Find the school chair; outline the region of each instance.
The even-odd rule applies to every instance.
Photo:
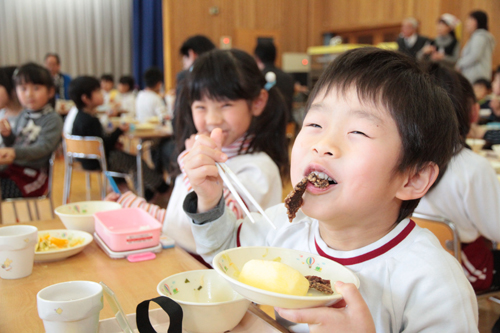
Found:
[[[90,200],[90,192],[91,188],[90,183],[90,173],[96,173],[100,189],[101,199],[104,199],[106,195],[106,179],[103,172],[107,171],[107,165],[103,142],[101,138],[97,137],[87,137],[63,134],[63,147],[65,166],[65,171],[63,197],[63,204],[67,204],[70,196],[72,175],[73,171],[84,172],[86,177],[86,194],[87,200]],[[93,159],[99,161],[101,168],[97,170],[85,170],[78,161],[74,160],[78,158]]]
[[[411,218],[416,224],[423,228],[429,229],[439,240],[444,249],[454,256],[461,264],[461,245],[457,230],[455,226],[451,221],[441,217],[414,212]],[[486,298],[491,301],[500,304],[500,298],[495,296],[500,296],[500,290],[486,290],[484,291],[477,291],[476,296],[478,300]]]
[[[33,221],[33,216],[32,214],[30,202],[33,202],[35,208],[36,220],[40,220],[40,217],[38,207],[38,201],[48,199],[49,201],[51,217],[53,220],[54,216],[54,212],[52,198],[52,191],[53,175],[54,163],[56,152],[53,152],[49,160],[49,172],[48,187],[47,191],[44,195],[36,197],[8,198],[2,201],[1,198],[1,188],[0,191],[0,224],[3,224],[1,208],[2,203],[12,203],[14,215],[16,222],[20,222],[19,221],[18,213],[16,207],[16,202],[25,202],[27,207],[28,216],[30,221]]]
[[[457,230],[455,226],[451,221],[441,217],[418,213],[419,212],[414,212],[411,218],[417,225],[423,228],[429,229],[438,239],[445,250],[451,254],[461,263],[461,245]]]

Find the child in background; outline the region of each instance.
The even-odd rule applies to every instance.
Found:
[[[492,86],[490,81],[486,79],[482,78],[475,81],[473,85],[473,89],[475,94],[476,99],[480,106],[480,109],[490,109],[490,104],[489,106],[491,96],[490,95],[492,91]]]
[[[158,121],[162,122],[164,114],[166,113],[166,105],[160,94],[163,82],[163,73],[159,68],[152,67],[145,71],[144,76],[144,80],[146,88],[138,93],[136,100],[136,118],[142,123],[146,122],[152,118],[157,117]]]
[[[117,101],[119,104],[119,108],[121,111],[125,111],[126,116],[130,117],[135,118],[135,106],[136,100],[134,88],[135,88],[135,79],[131,76],[122,76],[119,81],[118,86],[119,95],[118,96]]]
[[[102,138],[107,160],[107,165],[109,170],[124,173],[137,173],[136,161],[136,157],[122,151],[116,147],[118,138],[124,131],[128,130],[128,124],[122,124],[109,135],[105,134],[98,118],[95,117],[96,108],[103,104],[103,97],[98,80],[92,77],[87,76],[83,76],[75,79],[70,83],[69,90],[70,97],[78,108],[78,112],[75,118],[72,130],[72,135],[85,136],[96,136]],[[143,161],[143,172],[144,182],[146,189],[146,198],[148,201],[152,199],[155,192],[161,193],[165,193],[169,188],[160,175],[151,170]],[[100,163],[96,160],[82,160],[81,162],[84,169],[89,170],[96,170],[100,169]]]
[[[13,75],[17,67],[12,66],[10,67],[0,67],[0,134],[4,136],[8,136],[12,127],[15,127],[17,121],[22,110],[22,106],[18,100],[13,79]],[[0,145],[3,146],[3,141],[0,137]]]
[[[228,157],[226,163],[262,207],[267,208],[281,202],[282,186],[280,175],[287,177],[288,159],[286,136],[286,106],[282,97],[276,87],[264,88],[266,82],[252,57],[243,51],[235,50],[207,52],[198,58],[186,79],[184,88],[178,97],[177,133],[176,138],[179,151],[183,151],[178,158],[181,172],[184,167],[184,158],[194,142],[195,135],[207,134],[220,127],[225,135],[221,144],[222,150]],[[185,197],[192,189],[185,173],[180,173],[175,180],[175,186],[166,210],[144,204],[143,200],[129,192],[124,194],[118,201],[125,207],[138,206],[147,210],[163,224],[163,231],[175,240],[176,244],[195,255],[196,250],[189,219],[182,209],[182,203]],[[228,209],[238,217],[243,217],[243,212],[225,186],[224,195]],[[246,202],[250,211],[258,211],[251,203]]]
[[[500,66],[498,66],[494,75],[494,78],[492,82],[492,93],[490,103],[490,107],[492,111],[490,116],[487,121],[488,123],[495,122],[500,122]],[[496,144],[500,144],[500,130],[495,129],[485,131],[483,139],[487,141],[487,147]]]
[[[0,186],[2,190],[2,199],[9,198],[42,196],[48,188],[48,170],[50,157],[57,147],[61,138],[62,120],[49,103],[55,92],[52,78],[48,70],[37,64],[29,63],[20,67],[14,74],[14,79],[17,95],[21,104],[24,108],[15,125],[8,131],[3,131],[2,136],[6,148],[0,148],[0,165],[4,166],[0,174]]]
[[[500,184],[493,168],[487,159],[475,153],[465,145],[465,139],[472,123],[478,115],[473,113],[475,101],[474,91],[468,80],[459,73],[439,67],[430,67],[429,73],[439,86],[445,89],[454,103],[454,108],[458,118],[461,141],[461,149],[451,160],[441,179],[436,182],[434,187],[423,197],[415,211],[421,213],[447,218],[455,224],[462,244],[462,263],[464,272],[476,291],[486,290],[492,287],[496,289],[500,288],[500,251],[491,251],[486,244],[486,239],[500,242]]]
[[[194,191],[188,194],[183,204],[184,211],[193,219],[192,228],[198,251],[208,262],[220,251],[239,246],[268,246],[289,248],[315,253],[344,265],[356,273],[360,280],[360,292],[366,302],[378,332],[477,332],[478,314],[476,297],[458,262],[442,248],[437,238],[428,230],[418,227],[409,217],[421,198],[425,194],[458,147],[458,125],[450,100],[444,91],[436,87],[409,57],[400,53],[368,47],[348,51],[336,58],[325,70],[312,91],[302,129],[294,142],[291,161],[291,178],[294,185],[313,172],[329,181],[329,185],[322,189],[308,183],[301,208],[291,224],[283,204],[266,209],[266,213],[278,228],[274,231],[260,215],[254,212],[255,225],[246,218],[238,221],[225,207],[222,185],[215,163],[226,161],[227,157],[219,148],[224,139],[223,132],[217,129],[210,136],[200,135],[184,159],[184,169]],[[364,305],[360,297],[348,299],[355,302],[340,310],[325,307],[297,310],[278,309],[278,313],[286,319],[309,324],[310,332],[332,332],[337,326],[336,318],[344,313],[350,328],[372,321],[368,314],[362,320],[349,310]],[[285,322],[290,329],[303,331],[301,327]]]
[[[103,105],[109,110],[113,112],[116,109],[117,97],[119,93],[118,90],[114,89],[114,79],[113,75],[109,74],[102,74],[100,81],[100,87],[101,87],[104,99]]]

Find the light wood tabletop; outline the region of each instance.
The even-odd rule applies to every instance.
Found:
[[[144,300],[153,298],[158,296],[156,289],[158,283],[164,278],[180,272],[206,268],[183,250],[177,247],[164,250],[156,255],[156,259],[142,262],[131,263],[125,259],[111,259],[98,247],[96,243],[92,242],[80,253],[60,261],[41,263],[35,263],[32,274],[25,278],[10,280],[0,279],[0,332],[44,332],[43,321],[38,317],[36,298],[38,291],[52,284],[74,280],[103,281],[114,291],[126,313],[135,313],[137,304]],[[39,221],[28,224],[37,226],[39,230],[61,229],[65,227],[59,219],[45,221]],[[111,318],[115,315],[106,301],[100,315],[100,319]],[[272,322],[274,321],[256,307],[252,311],[265,321]],[[152,304],[151,308],[156,308]]]

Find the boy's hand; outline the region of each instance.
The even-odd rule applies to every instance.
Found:
[[[0,165],[7,165],[12,164],[16,156],[14,148],[0,148]]]
[[[374,323],[368,307],[362,297],[355,285],[350,283],[343,283],[339,281],[335,283],[335,289],[343,295],[346,306],[341,308],[333,308],[323,307],[297,310],[276,308],[281,317],[296,323],[307,323],[311,333],[347,332],[352,333],[360,332],[367,333],[376,332]],[[333,306],[338,306],[338,303]]]
[[[0,120],[0,134],[5,137],[9,136],[11,133],[11,127],[9,121],[5,118]]]
[[[115,192],[113,192],[109,193],[105,198],[104,201],[108,201],[117,202],[121,195]]]
[[[202,213],[214,208],[221,198],[223,182],[218,173],[218,170],[215,164],[217,162],[226,162],[227,157],[221,150],[223,138],[221,129],[218,128],[213,130],[210,136],[202,135],[198,135],[192,148],[184,159],[184,168],[193,189],[198,194],[198,212]]]

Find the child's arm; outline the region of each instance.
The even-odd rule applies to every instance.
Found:
[[[137,196],[129,190],[121,196],[114,192],[109,194],[105,199],[107,201],[114,201],[119,203],[125,208],[133,208],[135,207],[143,209],[147,212],[159,222],[163,224],[166,214],[166,209],[163,209],[158,206],[147,203],[145,199]]]
[[[276,308],[277,311],[283,318],[296,323],[307,323],[311,333],[329,333],[334,331],[340,333],[345,332],[354,333],[358,332],[363,333],[367,333],[376,332],[374,322],[368,307],[355,285],[350,283],[343,283],[339,281],[335,283],[335,289],[342,294],[344,298],[342,303],[343,307],[339,308],[335,303],[334,308],[324,307],[297,310]]]
[[[14,148],[0,148],[0,165],[7,165],[12,164],[16,156]]]

